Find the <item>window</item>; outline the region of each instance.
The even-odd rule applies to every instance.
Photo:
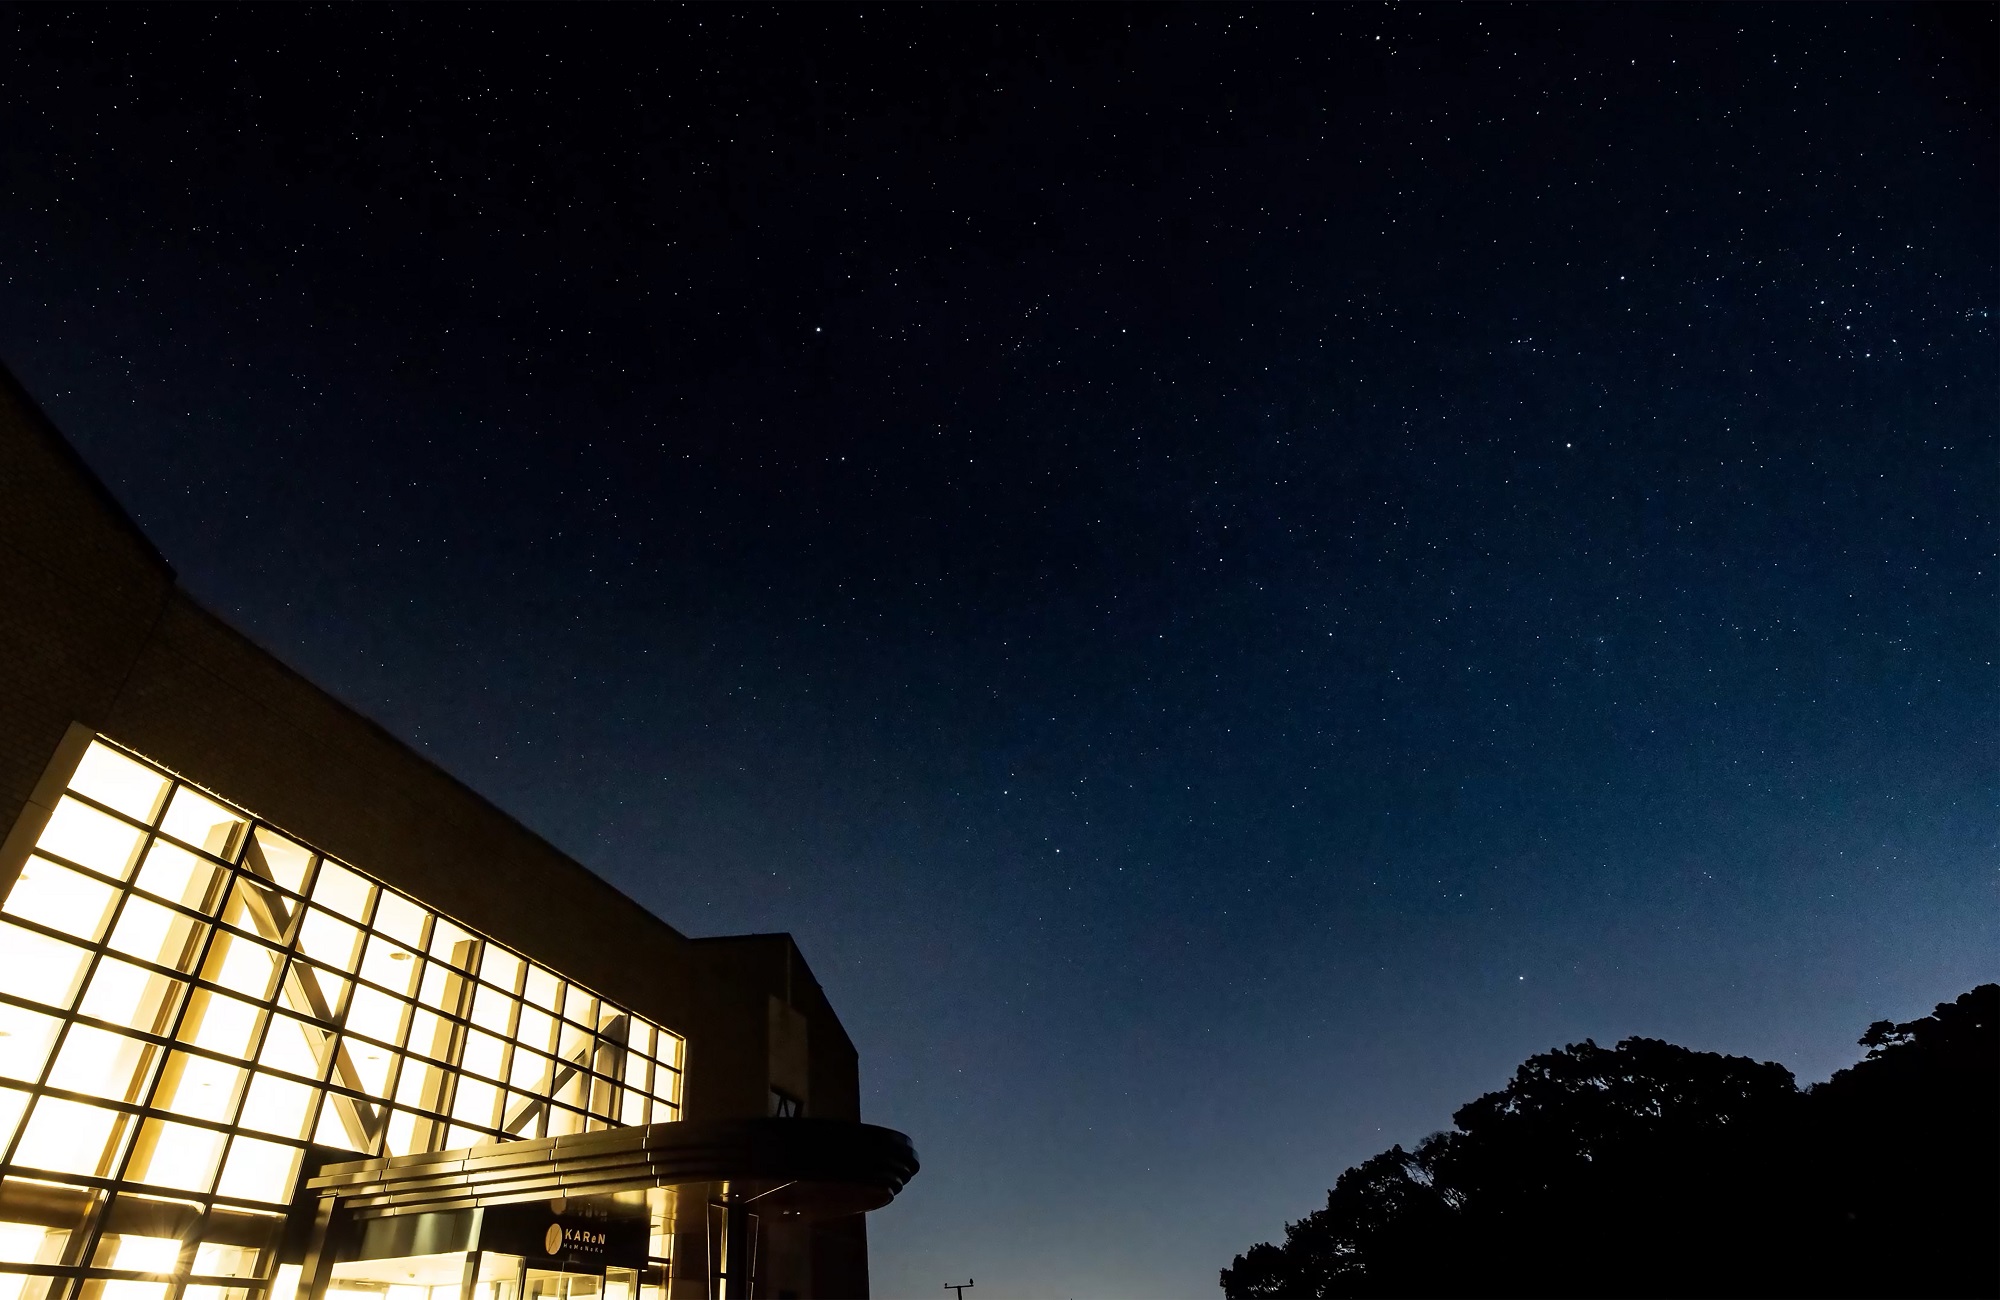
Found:
[[[89,747],[0,910],[0,1300],[165,1300],[175,1284],[187,1300],[285,1300],[275,1252],[308,1142],[366,1155],[396,1155],[678,1118],[682,1040],[196,788],[101,740]]]

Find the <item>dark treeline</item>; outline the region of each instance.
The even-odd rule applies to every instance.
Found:
[[[1867,1058],[1806,1090],[1782,1066],[1634,1038],[1607,1049],[1588,1041],[1528,1059],[1506,1087],[1457,1110],[1454,1131],[1433,1134],[1411,1151],[1396,1147],[1342,1173],[1322,1208],[1289,1225],[1282,1245],[1257,1244],[1220,1274],[1228,1300],[1357,1296],[1994,1296],[2000,1288],[2000,985],[1984,984],[1910,1023],[1877,1022],[1860,1038]]]

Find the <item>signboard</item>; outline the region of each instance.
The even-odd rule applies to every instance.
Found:
[[[554,1267],[564,1271],[601,1274],[607,1266],[641,1268],[647,1263],[650,1224],[643,1206],[628,1206],[602,1199],[559,1200],[488,1207],[483,1211],[479,1249],[523,1256],[531,1267]]]

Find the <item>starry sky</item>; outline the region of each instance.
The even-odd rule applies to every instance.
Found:
[[[0,12],[0,352],[208,605],[687,932],[792,931],[862,1051],[865,1117],[912,1133],[926,1169],[871,1226],[877,1294],[920,1297],[972,1275],[977,1297],[1212,1296],[1217,1268],[1315,1206],[1342,1167],[1433,1130],[1533,1051],[1636,1034],[1783,1061],[1810,1081],[1849,1061],[1869,1020],[1910,1017],[1996,973],[1996,108],[1993,7],[236,9],[26,6]]]

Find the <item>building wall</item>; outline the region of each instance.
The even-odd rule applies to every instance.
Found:
[[[796,1080],[795,1043],[772,1036],[773,1000],[803,1025],[808,1114],[859,1119],[858,1074],[854,1048],[788,935],[690,940],[201,607],[176,586],[172,570],[15,382],[0,369],[0,829],[0,897],[48,813],[35,791],[73,723],[106,735],[324,850],[686,1036],[686,1117],[691,1119],[767,1114],[777,1045],[779,1073]],[[866,1294],[865,1238],[857,1221],[833,1228],[823,1270],[813,1249],[816,1294]]]

